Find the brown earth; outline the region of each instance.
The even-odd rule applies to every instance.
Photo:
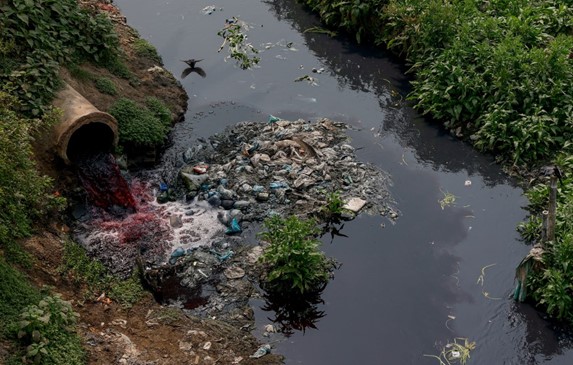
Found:
[[[24,271],[38,287],[49,285],[66,300],[71,301],[74,309],[80,316],[78,329],[88,356],[87,364],[157,364],[283,364],[281,356],[269,354],[259,358],[249,358],[261,346],[249,331],[234,327],[222,321],[201,319],[189,316],[179,309],[159,305],[150,293],[128,310],[115,302],[97,301],[97,297],[86,297],[87,290],[80,287],[68,276],[63,276],[58,269],[62,263],[63,242],[68,239],[69,228],[61,222],[53,222],[50,227],[44,228],[42,232],[23,242],[25,249],[32,255],[34,262],[33,267]],[[75,80],[66,69],[62,70],[61,77],[100,110],[107,111],[116,98],[125,97],[138,101],[152,95],[163,101],[172,109],[174,122],[182,118],[187,107],[187,95],[179,82],[169,73],[154,66],[160,66],[155,61],[137,56],[132,46],[138,36],[136,31],[129,27],[117,9],[104,0],[79,1],[84,6],[108,13],[113,20],[120,38],[126,65],[139,81],[135,83],[115,76],[108,71],[89,64],[81,65],[82,69],[97,77],[103,76],[113,80],[118,90],[118,97],[100,93],[92,81]],[[36,155],[41,172],[54,178],[57,187],[64,195],[75,188],[76,180],[73,173],[54,157],[53,152],[42,148],[43,142],[39,137],[36,146]],[[6,344],[0,344],[0,363],[5,352]],[[244,315],[252,321],[252,311]]]

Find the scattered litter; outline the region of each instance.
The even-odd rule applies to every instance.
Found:
[[[210,5],[208,6],[207,6],[202,9],[202,13],[205,15],[209,15],[216,11],[216,7],[214,5]]]
[[[306,81],[311,85],[314,86],[318,86],[317,79],[308,75],[304,75],[299,77],[294,80],[295,82]]]
[[[227,234],[240,233],[242,230],[236,218],[233,218],[231,221],[230,225],[227,229],[225,233]]]
[[[242,278],[245,276],[245,270],[237,266],[231,266],[224,271],[224,275],[229,279],[234,280]]]
[[[450,331],[454,332],[453,331],[448,325],[449,322],[456,319],[456,317],[452,315],[449,315],[447,316],[448,318],[445,323],[446,329],[447,327]]]
[[[259,358],[271,352],[271,345],[267,344],[260,346],[259,349],[252,355],[250,355],[250,358]]]
[[[209,166],[205,164],[201,164],[193,167],[193,172],[194,172],[198,174],[205,174],[207,171]]]
[[[324,72],[325,69],[323,67],[318,69],[316,68],[312,68],[312,70],[310,70],[314,73],[320,74]]]
[[[346,202],[345,203],[342,208],[345,209],[349,210],[355,213],[359,212],[362,208],[366,205],[367,201],[357,197],[352,197]]]
[[[488,265],[487,265],[483,267],[482,266],[481,273],[478,278],[476,284],[480,285],[483,287],[485,275],[485,271],[486,269],[496,265],[496,263]]]
[[[211,348],[212,344],[212,343],[208,341],[203,345],[203,349],[205,350],[209,350]]]
[[[271,115],[269,115],[268,123],[274,123],[280,121],[281,119],[275,116]]]
[[[466,180],[464,184],[464,186],[471,186],[472,184],[471,180]]]

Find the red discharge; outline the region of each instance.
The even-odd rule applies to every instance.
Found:
[[[112,209],[120,207],[132,212],[136,211],[136,202],[127,182],[122,175],[113,155],[108,153],[101,153],[85,157],[77,162],[80,178],[92,204],[105,209]]]

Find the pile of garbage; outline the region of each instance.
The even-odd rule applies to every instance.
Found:
[[[305,215],[315,213],[326,206],[329,195],[336,192],[345,203],[345,218],[352,219],[359,211],[386,216],[393,220],[399,215],[393,208],[388,189],[390,183],[389,176],[378,168],[356,160],[355,149],[348,143],[349,139],[345,132],[348,127],[344,124],[325,119],[313,123],[304,120],[288,121],[271,116],[268,123],[260,122],[243,122],[227,128],[224,132],[194,145],[185,152],[183,157],[186,164],[179,172],[188,200],[206,200],[213,208],[223,208],[229,213],[220,215],[229,233],[240,232],[239,221],[259,221],[273,214],[288,215],[292,214]]]

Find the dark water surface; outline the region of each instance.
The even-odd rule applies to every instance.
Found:
[[[176,126],[174,134],[175,145],[165,154],[165,161],[187,149],[195,138],[204,137],[223,130],[225,126],[244,120],[267,120],[270,114],[286,119],[329,117],[355,126],[351,136],[360,159],[375,164],[392,175],[392,193],[402,214],[395,225],[381,217],[362,216],[344,226],[343,233],[348,236],[326,241],[322,249],[343,264],[323,294],[324,303],[317,308],[325,315],[315,322],[317,329],[296,332],[288,338],[272,335],[274,351],[285,354],[287,364],[327,365],[338,364],[437,364],[438,360],[423,355],[437,355],[445,344],[459,336],[477,342],[468,364],[572,364],[573,354],[571,340],[554,328],[529,306],[515,303],[511,298],[514,269],[529,248],[518,240],[515,227],[526,215],[522,193],[489,158],[481,156],[417,114],[401,101],[409,89],[404,66],[381,51],[357,46],[351,41],[303,31],[320,23],[292,0],[260,1],[116,0],[131,25],[158,48],[167,69],[179,76],[185,67],[180,59],[203,58],[199,65],[208,73],[205,79],[194,73],[181,81],[190,97],[186,121]],[[216,34],[233,15],[250,24],[249,41],[262,51],[260,67],[245,71],[236,67],[233,60],[225,61],[226,51],[216,52],[223,40]],[[258,336],[274,313],[256,309]],[[455,206],[441,208],[439,202],[447,192],[456,195]],[[318,87],[293,80],[306,74],[317,78]],[[215,4],[216,10],[211,15],[202,14],[202,8]],[[323,73],[311,73],[312,68],[325,68]]]

